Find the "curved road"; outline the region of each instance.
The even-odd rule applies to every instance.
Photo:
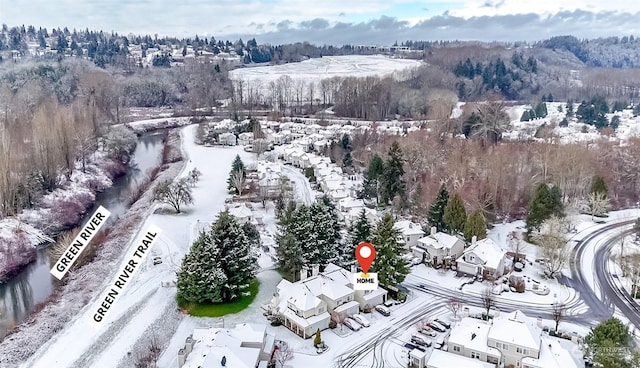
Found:
[[[618,243],[623,237],[632,233],[632,230],[626,230],[607,240],[595,253],[595,264],[603,266],[595,268],[597,279],[604,294],[611,303],[617,307],[624,316],[634,325],[636,329],[640,329],[640,306],[636,300],[632,298],[628,291],[619,285],[609,268],[610,264],[609,260],[612,247]]]

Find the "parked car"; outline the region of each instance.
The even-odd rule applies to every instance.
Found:
[[[404,343],[404,347],[410,350],[416,349],[415,348],[416,346],[412,344],[408,343],[406,343],[405,345]]]
[[[430,328],[422,328],[419,332],[424,335],[431,337],[436,337],[437,335],[435,331],[434,331]]]
[[[416,335],[412,335],[411,340],[412,343],[422,346],[430,347],[432,343],[431,342],[429,339]]]
[[[392,299],[389,299],[384,302],[384,306],[388,307],[388,308],[393,306],[397,304],[397,302],[396,301]]]
[[[438,324],[433,322],[430,322],[426,325],[432,329],[438,332],[444,333],[445,331],[446,333],[446,329]]]
[[[153,258],[153,265],[157,265],[162,263],[162,258],[159,256],[157,256]]]
[[[443,321],[439,319],[436,319],[433,321],[441,325],[447,329],[449,329],[451,328],[451,324],[447,322]]]
[[[353,319],[357,322],[364,327],[369,327],[370,325],[370,323],[368,319],[364,316],[360,314],[356,314],[350,317]]]
[[[445,337],[441,336],[437,338],[434,343],[434,348],[439,349],[441,349],[444,345],[444,338]]]
[[[376,311],[377,311],[384,316],[388,317],[391,313],[390,309],[383,305],[379,305],[375,307]]]
[[[350,318],[346,318],[344,322],[343,322],[345,326],[354,331],[358,331],[362,328],[361,327],[357,322]]]

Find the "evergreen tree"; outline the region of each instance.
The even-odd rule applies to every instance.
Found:
[[[387,161],[384,166],[384,171],[382,177],[382,198],[381,203],[386,205],[398,195],[402,198],[406,198],[406,185],[403,177],[404,175],[404,159],[402,151],[397,141],[394,141],[389,150]]]
[[[305,263],[303,257],[303,251],[301,245],[292,234],[285,234],[285,235],[278,237],[278,246],[277,253],[278,265],[281,271],[286,275],[290,275],[290,281],[296,281],[298,272],[304,267]]]
[[[317,347],[322,343],[321,334],[319,329],[318,328],[314,338],[314,346]]]
[[[220,214],[208,233],[202,232],[183,261],[182,267],[178,275],[178,289],[177,298],[180,303],[204,303],[227,302],[232,301],[240,297],[242,292],[247,289],[254,276],[255,265],[257,260],[253,253],[249,242],[242,228],[235,218],[226,211]]]
[[[350,151],[346,151],[344,154],[342,161],[343,167],[352,167],[353,165],[353,160]]]
[[[548,113],[547,110],[546,104],[545,102],[541,102],[537,104],[535,108],[535,113],[536,117],[541,118],[542,118],[546,117]]]
[[[552,215],[563,216],[563,212],[562,195],[558,186],[553,186],[550,190],[547,184],[541,183],[536,189],[529,205],[526,221],[526,225],[529,235],[534,231],[539,230],[542,223]]]
[[[471,214],[466,222],[463,233],[466,240],[470,242],[475,235],[478,240],[486,238],[486,226],[485,222],[484,217],[480,211],[476,210]]]
[[[531,116],[529,110],[525,110],[522,115],[520,119],[521,122],[529,121],[531,120]]]
[[[444,221],[444,215],[445,209],[449,200],[449,194],[444,184],[442,184],[436,197],[434,201],[431,205],[429,209],[428,216],[428,222],[430,226],[435,226],[438,231],[442,232],[446,230],[446,225]]]
[[[226,276],[219,266],[218,260],[220,251],[214,244],[209,233],[203,231],[192,245],[192,247],[183,260],[181,268],[177,276],[177,300],[179,305],[183,306],[194,303],[201,304],[222,302],[222,288],[227,282]]]
[[[234,178],[236,177],[236,173],[241,173],[242,177],[246,177],[246,172],[244,164],[241,159],[239,155],[237,155],[232,163],[232,168],[227,181],[228,187],[227,185],[228,190],[232,191],[233,194],[238,194],[237,188],[234,184]]]
[[[443,220],[449,233],[454,234],[461,232],[465,227],[467,217],[465,208],[462,199],[457,192],[449,201],[446,206],[444,211]]]
[[[371,242],[371,238],[372,228],[366,216],[366,211],[362,209],[357,219],[350,230],[349,238],[344,247],[341,256],[342,265],[347,265],[352,264],[356,261],[355,254],[355,250],[357,245],[362,242]]]
[[[589,193],[594,194],[598,193],[603,194],[606,198],[608,195],[608,189],[604,177],[597,175],[593,177]]]
[[[325,208],[329,215],[330,219],[331,227],[333,231],[331,237],[336,244],[340,244],[342,236],[341,235],[341,229],[340,220],[338,215],[338,211],[333,201],[326,195],[322,197],[321,203]]]
[[[377,225],[372,237],[372,243],[375,247],[376,251],[376,257],[370,271],[378,273],[378,279],[380,284],[386,286],[396,285],[402,282],[405,278],[409,271],[405,262],[400,255],[404,253],[403,245],[398,242],[400,231],[394,228],[395,222],[391,214],[386,213]]]
[[[309,216],[306,221],[311,222],[311,231],[306,238],[298,239],[305,242],[303,245],[303,251],[306,245],[305,253],[309,265],[317,264],[321,266],[325,266],[331,262],[338,262],[338,249],[340,234],[336,232],[330,209],[322,203],[316,203],[310,207]]]
[[[260,233],[259,232],[256,227],[256,226],[249,222],[247,222],[242,225],[242,229],[247,239],[252,247],[259,247],[261,243]]]
[[[379,155],[375,154],[372,159],[369,165],[363,187],[362,197],[367,199],[372,198],[376,198],[376,202],[379,202],[380,193],[381,189],[381,178],[384,171],[384,163],[382,159]]]
[[[596,365],[606,368],[626,368],[637,367],[632,363],[631,359],[637,359],[637,353],[629,355],[622,352],[615,354],[610,353],[615,349],[626,348],[630,344],[632,337],[627,326],[617,318],[613,317],[601,323],[590,331],[589,334],[585,337],[586,355],[592,359]]]

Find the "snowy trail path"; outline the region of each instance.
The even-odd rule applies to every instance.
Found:
[[[286,165],[282,165],[283,171],[286,175],[291,181],[294,185],[294,190],[296,194],[297,199],[305,204],[309,205],[315,202],[315,197],[309,181],[299,169],[297,168]]]
[[[202,173],[201,179],[193,189],[194,205],[187,206],[182,214],[153,213],[140,227],[139,233],[150,224],[158,225],[163,231],[148,258],[131,281],[124,293],[110,311],[105,326],[98,330],[92,328],[88,322],[101,302],[100,298],[121,265],[135,249],[140,234],[136,234],[131,240],[121,262],[114,264],[111,276],[82,311],[58,334],[45,345],[23,366],[48,368],[53,367],[116,367],[147,328],[175,306],[175,287],[167,288],[161,286],[161,282],[175,279],[175,271],[190,245],[194,228],[199,221],[212,222],[223,208],[226,195],[226,178],[237,153],[246,163],[254,160],[254,156],[243,151],[241,147],[199,147],[192,142],[196,126],[190,126],[182,129],[182,147],[189,160],[179,178],[196,166]],[[163,264],[153,266],[151,259],[155,256],[162,256]]]

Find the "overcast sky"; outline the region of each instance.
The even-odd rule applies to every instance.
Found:
[[[0,22],[10,26],[31,24],[36,26],[98,29],[126,34],[153,34],[183,37],[195,35],[231,39],[256,37],[259,43],[286,43],[298,41],[307,41],[318,44],[390,44],[397,40],[470,40],[493,41],[539,40],[555,35],[571,34],[581,38],[608,36],[640,35],[640,0],[461,0],[439,1],[385,0],[113,0],[0,0]]]

